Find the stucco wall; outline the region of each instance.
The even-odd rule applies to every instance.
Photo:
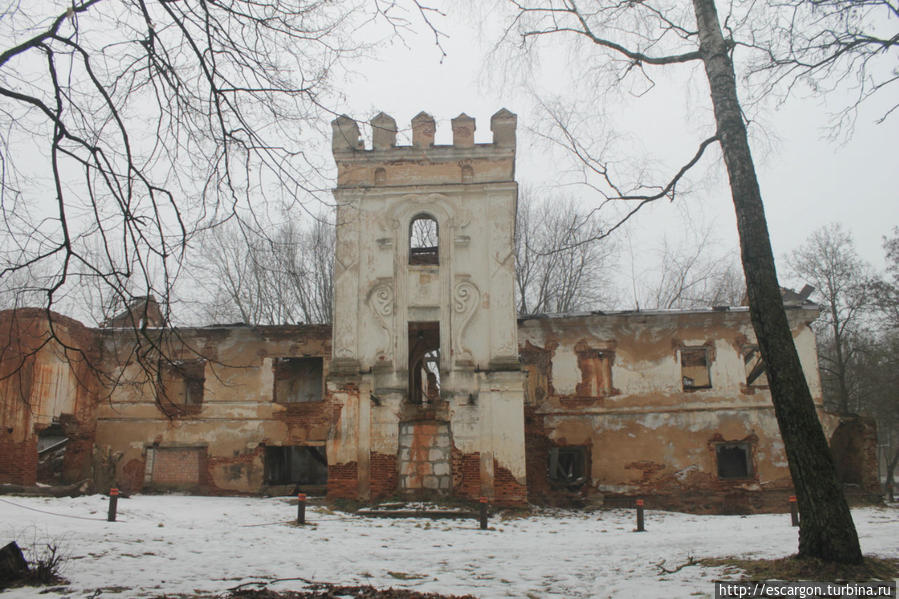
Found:
[[[602,495],[608,503],[640,496],[651,497],[656,505],[703,511],[743,511],[778,508],[791,488],[790,476],[767,386],[748,385],[744,353],[755,341],[746,309],[587,315],[524,320],[519,331],[523,364],[527,374],[528,485],[532,501],[566,501]],[[553,447],[584,447],[588,459],[586,484],[574,489],[550,479],[547,464]],[[789,310],[797,347],[816,404],[821,402],[813,334],[807,324],[817,313],[811,309]],[[716,447],[723,443],[737,443],[749,449],[750,475],[735,480],[718,477]],[[684,348],[704,348],[708,357],[709,388],[686,389],[680,355]],[[609,366],[603,385],[587,385],[598,363]]]

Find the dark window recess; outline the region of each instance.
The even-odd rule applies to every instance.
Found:
[[[281,403],[317,402],[323,399],[323,359],[319,357],[311,357],[309,358],[277,358],[274,362],[274,377],[275,381],[274,400]]]
[[[757,346],[748,346],[743,349],[743,354],[745,369],[747,386],[754,386],[763,387],[768,385],[766,373],[766,366],[762,358],[759,350]]]
[[[711,388],[711,384],[709,368],[709,351],[705,348],[685,348],[681,350],[682,380],[684,390],[703,389]]]
[[[291,484],[314,485],[322,485],[327,483],[328,470],[327,466],[326,451],[324,446],[267,446],[265,450],[265,480],[267,485],[284,485]]]
[[[586,447],[552,447],[549,452],[548,477],[551,482],[569,487],[580,487],[586,480]]]
[[[436,220],[426,215],[419,215],[410,222],[409,243],[409,265],[435,265],[439,263],[439,245],[438,224]]]
[[[187,406],[200,406],[203,402],[203,397],[205,378],[205,360],[181,360],[161,365],[160,372],[166,397],[172,404]]]
[[[416,404],[432,404],[440,399],[440,372],[439,368],[440,356],[440,331],[439,322],[409,322],[408,326],[409,402]]]
[[[716,450],[718,477],[722,479],[731,479],[750,478],[751,472],[750,449],[748,443],[727,443],[717,445]]]

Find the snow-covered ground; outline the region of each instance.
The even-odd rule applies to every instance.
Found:
[[[69,557],[63,574],[70,582],[67,588],[39,596],[51,598],[98,596],[126,599],[197,592],[217,593],[250,580],[299,577],[321,581],[413,588],[425,591],[493,597],[545,598],[652,597],[714,597],[713,580],[722,576],[721,569],[689,566],[672,575],[661,575],[656,565],[664,560],[668,569],[694,558],[734,556],[772,558],[795,554],[798,530],[790,526],[789,515],[704,516],[647,510],[645,533],[634,533],[635,521],[632,509],[587,513],[541,509],[526,517],[490,520],[492,530],[480,531],[476,520],[445,520],[365,518],[314,506],[307,507],[308,526],[300,528],[284,522],[296,517],[296,506],[285,499],[173,496],[138,496],[119,500],[118,522],[106,523],[107,499],[98,495],[69,499],[0,497],[0,545],[15,539],[21,546],[51,540],[61,543]],[[865,554],[899,558],[899,508],[852,510]],[[2,599],[38,597],[38,589],[22,588],[0,592]],[[273,589],[303,588],[301,582],[274,583]]]

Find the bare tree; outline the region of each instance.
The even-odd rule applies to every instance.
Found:
[[[602,236],[602,226],[592,215],[580,210],[572,198],[561,198],[537,200],[532,190],[524,190],[519,197],[515,239],[516,259],[516,289],[519,314],[558,313],[607,307],[615,295],[612,285],[613,262],[617,249],[611,239],[596,240]]]
[[[874,303],[871,268],[858,257],[851,235],[836,222],[813,232],[803,245],[794,251],[788,258],[788,264],[794,277],[814,286],[824,308],[822,316],[815,324],[821,346],[820,366],[826,390],[831,390],[840,414],[850,414],[851,381],[850,366],[854,359],[855,337]]]
[[[217,322],[238,321],[251,324],[329,323],[331,318],[333,262],[335,238],[333,224],[319,218],[306,230],[288,219],[272,235],[242,229],[235,224],[215,228],[204,243],[205,252],[198,269],[205,272],[204,286],[209,288],[211,300],[201,302],[205,319]]]
[[[899,462],[899,330],[894,329],[868,331],[852,335],[851,344],[853,351],[848,357],[847,376],[854,408],[859,413],[874,419],[877,425],[880,458],[885,468],[885,491],[889,495],[894,484],[895,471]]]
[[[886,101],[877,122],[883,122],[899,108],[895,91],[899,78],[896,67],[899,56],[899,4],[894,0],[768,0],[773,10],[767,11],[763,19],[754,18],[750,12],[733,26],[743,25],[748,30],[736,43],[753,50],[746,76],[751,81],[761,83],[756,89],[757,97],[773,93],[785,97],[798,86],[806,86],[817,94],[839,90],[848,92],[851,99],[849,105],[835,115],[836,132],[845,127],[850,131],[862,104],[879,95]]]
[[[640,93],[650,93],[653,69],[696,64],[703,68],[709,88],[714,123],[707,123],[708,132],[680,168],[660,184],[645,179],[625,184],[616,175],[614,167],[600,150],[581,140],[567,121],[556,118],[559,143],[566,145],[593,177],[593,187],[602,199],[598,206],[611,202],[630,204],[624,218],[629,218],[647,204],[662,198],[673,199],[687,172],[700,161],[710,147],[719,147],[729,180],[736,218],[751,319],[768,372],[771,395],[801,513],[799,555],[855,564],[863,559],[851,515],[836,475],[834,464],[798,356],[783,305],[758,181],[739,99],[733,53],[736,47],[729,14],[722,29],[714,0],[692,0],[692,11],[679,3],[633,2],[597,2],[582,6],[575,0],[509,0],[514,12],[507,33],[517,35],[525,50],[538,51],[543,40],[573,39],[582,44],[570,68],[582,66],[594,87],[627,85],[631,76],[650,82]],[[598,82],[597,74],[608,77]]]
[[[885,326],[894,330],[899,330],[899,227],[894,227],[892,231],[892,237],[885,237],[883,243],[886,260],[886,277],[874,282],[874,293],[875,305],[883,317]]]
[[[643,278],[635,283],[634,299],[637,309],[688,309],[723,305],[732,306],[741,304],[745,295],[745,283],[733,256],[721,251],[714,241],[712,227],[703,227],[696,230],[685,230],[685,239],[678,243],[673,242],[665,235],[656,251],[659,266],[645,273]]]
[[[134,348],[126,359],[138,361],[148,378],[153,379],[170,330],[175,285],[196,236],[229,220],[245,221],[246,228],[259,231],[269,212],[299,215],[316,212],[331,199],[316,147],[327,146],[331,75],[343,62],[367,52],[364,29],[369,23],[385,23],[398,34],[421,18],[440,43],[440,35],[430,24],[434,11],[414,0],[390,3],[367,0],[51,0],[44,2],[8,2],[0,13],[0,204],[0,280],[9,281],[27,271],[32,301],[38,293],[51,325],[48,340],[60,341],[53,328],[53,311],[72,288],[87,283],[102,291],[103,301],[112,306],[133,306],[138,298],[155,296],[162,307],[162,329],[147,332],[148,319],[136,314],[129,320]]]

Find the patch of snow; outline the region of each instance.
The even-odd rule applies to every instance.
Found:
[[[69,558],[63,575],[71,581],[67,589],[44,594],[49,599],[92,595],[99,588],[103,597],[133,599],[200,591],[214,594],[248,581],[294,577],[348,584],[368,584],[492,598],[538,596],[542,598],[665,597],[706,597],[715,595],[712,581],[723,576],[723,568],[687,567],[673,574],[661,575],[655,565],[664,560],[668,569],[694,558],[735,556],[758,558],[777,558],[796,553],[798,529],[791,527],[789,515],[709,516],[647,510],[645,533],[635,533],[635,511],[621,509],[586,513],[555,509],[536,509],[524,518],[511,514],[490,517],[491,530],[480,531],[477,520],[377,519],[329,510],[325,506],[307,505],[307,527],[295,527],[296,502],[285,498],[162,496],[138,495],[118,500],[118,522],[106,523],[107,497],[98,495],[73,498],[0,498],[0,545],[12,540],[26,542],[60,541]],[[854,509],[853,514],[865,554],[899,558],[899,510],[895,507]],[[30,587],[0,592],[0,599],[34,598],[39,591]],[[270,585],[275,590],[302,589],[302,582],[287,581]]]

